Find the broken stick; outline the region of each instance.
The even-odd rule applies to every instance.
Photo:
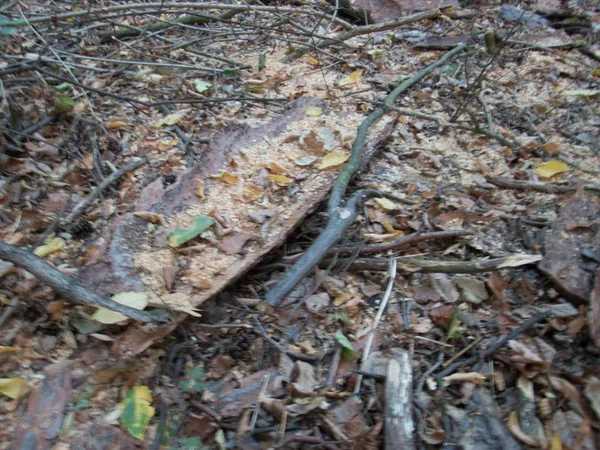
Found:
[[[159,310],[150,312],[138,310],[121,304],[89,288],[77,280],[67,276],[39,257],[25,250],[0,241],[0,259],[10,262],[24,269],[54,289],[64,299],[71,302],[82,304],[91,304],[118,312],[137,321],[155,323],[168,321],[170,314],[166,311]]]

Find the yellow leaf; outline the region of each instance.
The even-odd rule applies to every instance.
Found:
[[[308,106],[305,110],[305,115],[310,116],[317,117],[322,115],[324,113],[323,112],[322,108],[314,106]]]
[[[387,233],[395,234],[396,235],[401,236],[399,235],[404,235],[404,233],[398,230],[394,229],[389,219],[387,217],[382,224]]]
[[[204,181],[200,179],[197,179],[197,187],[195,191],[194,191],[197,196],[202,199],[205,199],[206,197],[205,193],[204,192]]]
[[[231,174],[228,172],[223,172],[217,175],[207,175],[211,178],[220,180],[227,183],[233,185],[237,184],[240,180],[238,176]]]
[[[339,81],[338,85],[341,86],[346,86],[356,84],[361,78],[362,74],[362,70],[358,70],[353,72],[348,76]]]
[[[171,113],[173,114],[168,114],[168,115],[161,118],[152,124],[153,127],[158,128],[159,128],[164,125],[174,125],[178,123],[185,115],[185,113]]]
[[[319,60],[311,56],[310,55],[307,59],[308,62],[313,65],[316,66],[320,65],[320,64]]]
[[[42,258],[47,256],[52,253],[65,248],[65,244],[64,240],[58,237],[54,237],[46,241],[44,245],[38,247],[34,250],[34,254]]]
[[[392,201],[386,198],[375,198],[374,201],[376,203],[383,209],[386,210],[391,211],[399,209],[398,205],[397,205]]]
[[[154,415],[155,409],[151,406],[152,396],[147,386],[133,386],[128,392],[126,396],[120,404],[121,414],[120,419],[131,435],[138,439],[142,440],[149,422]]]
[[[276,162],[270,162],[264,166],[270,170],[270,171],[275,173],[278,174],[283,174],[287,173],[287,169]]]
[[[338,151],[334,151],[324,156],[320,165],[319,168],[321,170],[337,166],[344,163],[349,159],[350,155],[348,152]]]
[[[165,217],[159,214],[154,213],[146,211],[137,211],[139,212],[134,212],[134,216],[143,218],[154,224],[158,224],[162,226],[166,226],[166,221]]]
[[[130,292],[124,292],[115,295],[111,298],[117,303],[137,309],[142,311],[148,304],[148,297],[146,293]],[[120,313],[101,307],[91,316],[91,319],[104,324],[114,324],[128,320],[128,317]]]
[[[22,397],[29,391],[29,387],[25,379],[18,378],[0,378],[0,393],[12,399],[18,399]]]
[[[109,120],[105,123],[105,127],[108,129],[123,128],[128,127],[130,124],[126,121],[122,119],[116,118],[115,119],[111,119]]]
[[[566,164],[560,161],[556,160],[552,160],[547,162],[537,165],[535,169],[537,175],[541,178],[550,178],[555,175],[561,173],[570,171],[570,167]]]
[[[14,347],[0,346],[0,355],[7,353],[20,351],[22,349],[19,347]]]
[[[282,175],[270,174],[269,173],[268,178],[271,180],[276,182],[277,183],[285,184],[289,184],[293,182],[293,179],[291,179]]]

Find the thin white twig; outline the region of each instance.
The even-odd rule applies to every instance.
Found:
[[[388,272],[389,278],[386,290],[381,302],[376,316],[370,331],[364,348],[360,370],[365,372],[367,365],[367,361],[374,338],[376,332],[384,312],[391,296],[397,271],[397,262],[395,258],[390,259]],[[359,374],[357,378],[354,390],[354,394],[358,394],[360,390],[362,379],[362,375]]]

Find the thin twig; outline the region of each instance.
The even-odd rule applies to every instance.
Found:
[[[519,335],[532,327],[539,322],[545,319],[550,318],[554,315],[552,311],[548,310],[529,318],[518,327],[513,330],[507,335],[502,338],[482,352],[469,358],[455,363],[447,367],[435,376],[439,379],[449,375],[465,365],[472,365],[481,360],[492,355],[505,345],[511,340],[515,339]]]
[[[131,11],[131,14],[136,14],[138,10],[151,9],[157,8],[164,9],[216,9],[236,11],[252,11],[269,13],[274,12],[287,13],[319,17],[330,18],[332,15],[312,10],[311,11],[295,7],[281,7],[238,5],[214,3],[183,2],[179,3],[166,2],[152,2],[148,3],[131,3],[111,6],[107,7],[74,11],[65,13],[29,18],[27,21],[19,20],[3,22],[2,27],[21,27],[30,24],[49,22],[55,22],[63,20],[79,18],[87,18],[92,21],[98,19],[98,17],[108,13],[122,11]],[[349,29],[355,28],[352,25],[338,18],[334,22]]]
[[[75,206],[71,212],[65,219],[66,223],[71,223],[84,212],[87,207],[98,197],[100,196],[103,191],[127,173],[133,171],[149,162],[146,158],[132,163],[118,170],[107,177],[84,199]]]
[[[360,369],[364,371],[367,366],[369,353],[378,327],[384,312],[391,296],[397,272],[397,263],[396,259],[391,259],[389,262],[389,277],[388,284],[372,326],[366,341],[362,357],[362,361]],[[358,375],[354,390],[354,394],[359,394],[362,380],[362,375]]]
[[[578,184],[560,185],[553,183],[545,183],[511,179],[500,177],[486,176],[486,180],[490,183],[502,188],[526,191],[531,191],[545,193],[552,193],[557,194],[574,192],[579,188]],[[584,183],[581,186],[586,190],[600,192],[600,184]]]

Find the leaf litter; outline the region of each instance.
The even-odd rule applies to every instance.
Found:
[[[181,77],[175,71],[140,68],[122,71],[123,94],[148,103],[152,97],[173,98],[176,82],[185,96],[202,100],[215,93],[286,97],[292,106],[282,109],[239,100],[160,111],[104,97],[105,103],[85,104],[75,84],[50,99],[37,87],[30,96],[11,89],[10,116],[4,115],[13,148],[2,161],[9,178],[2,181],[2,241],[19,246],[34,245],[38,256],[105,293],[144,297],[145,306],[169,309],[176,319],[164,327],[122,321],[125,316],[97,322],[92,308],[67,304],[14,264],[2,266],[2,325],[0,332],[3,365],[0,406],[9,418],[1,440],[19,445],[30,429],[41,447],[91,445],[101,448],[131,448],[133,441],[161,440],[164,448],[274,445],[283,448],[332,445],[336,448],[384,448],[387,363],[409,351],[415,399],[413,440],[435,446],[449,441],[486,447],[490,433],[510,448],[525,445],[542,448],[596,448],[599,325],[597,195],[598,152],[590,131],[598,127],[596,64],[573,49],[553,50],[534,48],[556,35],[538,20],[542,29],[515,28],[501,39],[513,48],[487,73],[482,42],[468,58],[448,65],[410,91],[398,106],[421,114],[400,114],[394,129],[392,112],[371,131],[368,151],[380,150],[355,181],[355,186],[404,195],[418,204],[404,205],[381,196],[368,204],[343,243],[355,253],[354,259],[332,253],[293,294],[304,301],[275,311],[257,301],[325,225],[318,210],[345,161],[365,113],[384,96],[386,87],[440,57],[440,49],[413,50],[401,42],[409,36],[383,31],[372,41],[356,36],[339,49],[342,61],[327,53],[308,55],[285,65],[283,44],[270,54],[262,71],[232,71],[219,78]],[[140,156],[153,162],[118,182],[75,223],[49,226],[93,190],[100,177]],[[89,118],[91,105],[107,130],[92,132],[84,122],[55,120],[19,149],[16,131],[40,119],[46,105],[66,117],[75,113]],[[468,30],[483,17],[457,7],[442,21],[417,22],[420,33],[448,32],[450,25]],[[387,258],[400,256],[394,295],[376,331],[372,328],[386,282]],[[89,68],[101,69],[85,82],[100,90],[110,86],[102,74],[112,63],[92,60]],[[473,234],[452,238],[418,240],[419,235],[466,228]],[[503,12],[489,7],[485,24],[504,32]],[[360,395],[352,396],[361,360],[371,360]],[[361,248],[398,240],[399,245],[364,259]],[[83,40],[84,56],[101,55],[107,50],[94,39]],[[257,54],[231,49],[227,56],[253,66]],[[7,53],[16,54],[39,41],[11,42]],[[468,86],[464,73],[485,73],[485,83]],[[447,124],[489,129],[493,135],[457,130]],[[141,39],[141,45],[158,59],[167,56]],[[191,63],[193,53],[176,50],[169,54]],[[199,140],[182,146],[180,130]],[[130,49],[120,46],[119,58],[133,59]],[[431,274],[422,259],[438,261]],[[365,353],[371,333],[376,352]],[[53,421],[43,419],[48,410],[57,411]],[[139,16],[141,27],[153,16]],[[569,13],[594,16],[582,9]],[[166,39],[180,38],[175,30]]]

